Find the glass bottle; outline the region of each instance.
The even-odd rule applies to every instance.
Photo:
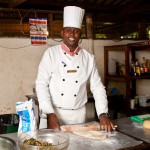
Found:
[[[140,74],[143,75],[144,75],[144,69],[142,64],[140,64]]]
[[[148,74],[148,67],[146,65],[146,60],[144,56],[143,59],[143,63],[142,63],[144,74]]]
[[[116,75],[120,75],[120,72],[119,74],[120,71],[119,72],[120,69],[119,63],[120,62],[116,61]]]
[[[140,76],[140,71],[139,60],[137,59],[136,58],[135,67],[136,76]]]
[[[130,75],[133,76],[134,76],[135,72],[135,64],[133,60],[134,59],[131,59],[130,66]]]

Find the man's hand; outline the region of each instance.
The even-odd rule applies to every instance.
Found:
[[[50,113],[52,114],[47,114],[47,129],[55,129],[60,130],[60,125],[59,121],[57,117],[54,113]]]
[[[110,131],[115,130],[116,126],[114,125],[113,124],[110,120],[110,118],[103,114],[99,116],[99,121],[101,130],[105,130],[107,132],[112,132]]]

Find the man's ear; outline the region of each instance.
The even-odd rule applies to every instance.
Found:
[[[63,30],[61,30],[61,37],[63,37]]]

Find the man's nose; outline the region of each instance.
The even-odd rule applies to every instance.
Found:
[[[70,34],[74,34],[74,32],[75,34],[74,29],[70,29]]]

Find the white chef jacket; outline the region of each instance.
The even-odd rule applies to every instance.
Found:
[[[45,52],[39,66],[38,73],[36,81],[36,88],[39,104],[39,108],[42,113],[41,117],[46,117],[43,114],[55,113],[53,108],[60,108],[72,110],[76,110],[84,106],[87,102],[87,82],[89,78],[91,92],[95,100],[96,111],[98,116],[102,113],[107,113],[108,111],[107,102],[107,98],[105,88],[102,83],[94,60],[94,56],[84,49],[82,49],[76,54],[68,58],[66,53],[62,50],[61,45],[57,45],[49,48]]]

